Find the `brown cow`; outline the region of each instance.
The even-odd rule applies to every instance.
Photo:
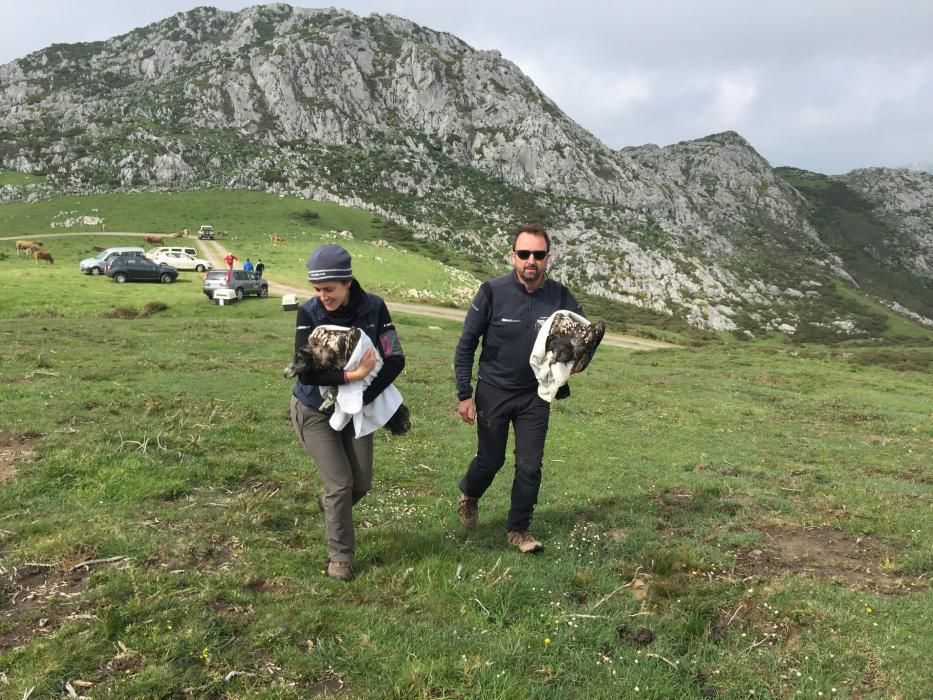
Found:
[[[17,240],[15,245],[16,247],[17,254],[23,253],[27,255],[31,255],[31,247],[36,246],[42,247],[42,241],[22,240]]]
[[[144,239],[145,242],[152,245],[160,245],[164,243],[164,237],[160,236],[146,236]]]
[[[179,238],[184,237],[185,233],[179,231],[177,232],[173,232],[168,235],[169,238]]]
[[[275,235],[271,236],[272,245],[276,245],[279,243],[283,243],[285,242],[285,238],[281,236]]]
[[[40,259],[46,261],[50,264],[53,264],[54,262],[52,255],[47,251],[39,249],[34,254],[36,265],[38,265]]]

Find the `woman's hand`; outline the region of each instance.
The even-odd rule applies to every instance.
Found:
[[[377,360],[374,348],[369,348],[362,357],[357,368],[353,370],[346,370],[346,377],[348,382],[352,382],[357,381],[366,377],[374,370]]]

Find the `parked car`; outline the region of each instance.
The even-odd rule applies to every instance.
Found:
[[[208,272],[205,276],[203,286],[203,292],[209,299],[213,299],[214,292],[220,289],[233,289],[239,301],[246,295],[253,294],[263,298],[268,296],[268,282],[263,279],[257,278],[254,272],[242,270],[216,270]]]
[[[196,257],[187,253],[175,252],[168,252],[164,253],[160,253],[150,258],[155,263],[161,265],[169,265],[179,270],[194,270],[198,272],[205,272],[213,269],[213,265],[210,261]]]
[[[181,253],[197,257],[198,253],[196,249],[192,247],[182,246],[159,246],[146,251],[145,256],[150,259],[153,259],[158,255],[166,253]]]
[[[128,281],[156,281],[167,284],[177,280],[178,272],[174,267],[166,265],[160,265],[142,256],[121,256],[113,258],[107,265],[105,273],[117,283],[121,284]]]
[[[199,228],[198,235],[198,239],[203,240],[214,240],[214,231],[212,226],[208,225],[203,225]]]
[[[94,257],[81,260],[79,264],[80,271],[86,274],[97,275],[102,274],[105,270],[108,263],[114,258],[120,256],[136,256],[140,257],[144,256],[144,249],[141,247],[110,247],[100,252]]]

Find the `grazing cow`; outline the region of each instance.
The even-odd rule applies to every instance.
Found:
[[[275,235],[271,236],[272,245],[276,245],[279,243],[283,243],[285,242],[285,238],[281,236]]]
[[[357,328],[341,329],[317,327],[310,334],[305,346],[299,349],[292,362],[283,371],[285,378],[290,378],[307,370],[319,371],[336,369],[341,370],[345,368],[361,337],[361,331]],[[393,434],[400,435],[408,432],[411,427],[410,412],[403,403],[385,425]],[[337,387],[330,387],[326,393],[322,408],[328,408],[336,402]]]
[[[146,236],[144,239],[145,242],[152,245],[160,245],[164,243],[164,237],[160,236]]]
[[[44,260],[49,264],[54,264],[53,256],[47,251],[38,248],[34,254],[36,265],[40,264],[39,263],[39,259]]]
[[[22,240],[17,240],[15,245],[18,256],[20,254],[32,255],[31,249],[35,246],[42,247],[42,241]]]

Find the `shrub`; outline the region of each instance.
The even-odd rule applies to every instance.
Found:
[[[120,319],[134,319],[139,317],[139,313],[138,310],[132,307],[117,307],[109,311],[104,312],[100,315],[105,318]]]
[[[310,223],[314,223],[318,221],[320,217],[316,211],[309,209],[305,209],[305,210],[292,214],[293,218],[297,219],[304,222]]]
[[[160,301],[154,301],[147,303],[139,314],[140,318],[148,317],[158,312],[163,311],[168,309],[168,305]]]

